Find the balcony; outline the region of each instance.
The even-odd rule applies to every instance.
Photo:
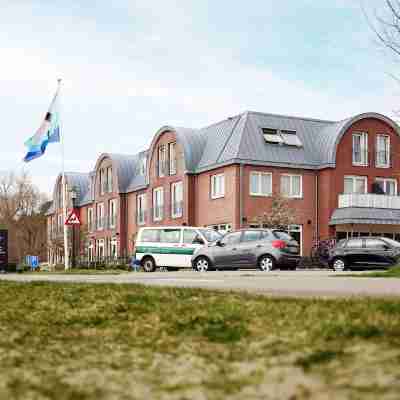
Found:
[[[357,207],[362,207],[386,209],[400,209],[400,196],[394,196],[378,194],[364,194],[352,193],[350,194],[343,194],[339,195],[338,204],[338,208]]]

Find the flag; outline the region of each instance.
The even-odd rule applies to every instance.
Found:
[[[60,142],[60,120],[58,102],[59,87],[58,88],[42,123],[34,135],[25,142],[25,146],[28,148],[27,153],[24,158],[25,163],[42,156],[45,152],[48,144]]]

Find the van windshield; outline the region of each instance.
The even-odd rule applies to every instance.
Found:
[[[211,229],[201,229],[199,230],[204,237],[207,241],[208,242],[213,242],[222,238],[222,235],[215,230]]]

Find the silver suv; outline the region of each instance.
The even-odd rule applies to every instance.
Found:
[[[210,269],[217,269],[232,268],[236,269],[246,267],[252,268],[257,267],[263,271],[270,271],[278,267],[285,267],[291,269],[295,269],[300,260],[300,251],[299,244],[289,235],[285,232],[277,230],[263,229],[245,229],[226,234],[222,239],[202,247],[195,252],[192,257],[192,265],[195,270],[204,272]]]

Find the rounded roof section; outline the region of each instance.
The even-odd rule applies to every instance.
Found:
[[[135,173],[135,169],[137,160],[137,156],[131,155],[120,154],[106,153],[102,153],[98,158],[95,167],[96,173],[100,165],[105,159],[110,159],[112,166],[114,175],[117,179],[118,192],[125,192],[132,178]]]
[[[149,151],[150,157],[152,156],[156,144],[159,139],[164,133],[169,132],[175,133],[177,142],[182,145],[184,153],[184,158],[185,172],[194,172],[201,158],[203,149],[204,149],[205,139],[203,135],[197,130],[189,128],[179,127],[175,127],[166,125],[159,129],[154,136]],[[148,168],[149,170],[151,158],[148,164]]]
[[[89,190],[89,184],[90,180],[89,173],[85,173],[65,172],[65,177],[68,188],[70,191],[74,186],[78,193],[77,204],[80,204],[82,200],[86,195]],[[59,174],[56,181],[53,191],[53,199],[56,197],[58,185],[61,183],[62,175],[63,174]]]
[[[343,136],[353,124],[363,119],[376,119],[387,124],[400,136],[400,128],[396,122],[388,117],[378,113],[368,112],[370,113],[363,113],[353,117],[331,124],[322,130],[319,136],[325,143],[325,145],[320,147],[321,155],[321,164],[335,164],[336,158],[337,148]]]

